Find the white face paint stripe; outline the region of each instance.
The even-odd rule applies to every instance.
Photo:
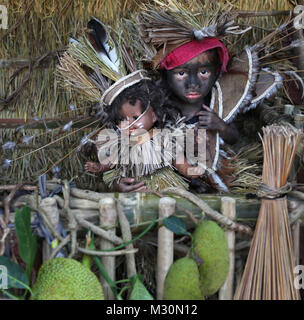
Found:
[[[150,107],[150,103],[149,105],[145,111],[134,121],[128,126],[122,129],[119,130],[126,130],[128,129],[133,125],[144,116]]]

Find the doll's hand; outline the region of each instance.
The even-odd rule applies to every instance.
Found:
[[[107,171],[107,170],[106,166],[101,164],[97,162],[86,162],[84,167],[86,171],[96,173],[101,173]]]
[[[146,187],[144,182],[134,183],[136,182],[134,178],[122,178],[119,183],[114,183],[113,187],[113,191],[120,192],[143,192],[147,190],[147,187]]]

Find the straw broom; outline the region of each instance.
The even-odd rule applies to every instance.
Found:
[[[264,137],[263,138],[264,159],[262,179],[263,183],[259,193],[262,198],[261,206],[258,219],[241,282],[235,294],[235,300],[300,300],[299,293],[295,288],[293,278],[294,263],[290,229],[288,218],[287,199],[284,195],[288,190],[288,185],[287,181],[296,152],[297,146],[301,137],[301,131],[291,126],[286,127],[274,125],[263,128]]]

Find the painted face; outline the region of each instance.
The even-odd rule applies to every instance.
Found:
[[[194,103],[203,102],[204,98],[210,91],[215,82],[217,73],[216,70],[216,66],[212,59],[213,57],[214,51],[207,51],[200,54],[184,64],[171,70],[168,70],[167,73],[168,84],[170,88],[177,97],[183,101],[189,103]]]
[[[121,119],[119,123],[119,128],[123,129],[127,127],[132,123],[134,124],[130,127],[129,126],[129,131],[130,135],[138,135],[150,130],[153,126],[157,119],[152,107],[148,107],[144,115],[140,117],[142,113],[142,104],[140,100],[137,100],[134,106],[127,102],[123,104],[120,110],[121,115]]]

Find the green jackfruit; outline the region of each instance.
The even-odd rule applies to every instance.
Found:
[[[168,272],[165,280],[164,289],[164,300],[204,300],[200,290],[199,271],[197,265],[193,259],[185,257],[175,261],[171,266]]]
[[[76,260],[68,258],[62,258],[58,257],[47,261],[40,268],[37,279],[33,287],[32,292],[31,300],[103,300],[104,298],[102,287],[98,279],[95,274]]]
[[[224,283],[227,277],[229,270],[229,253],[225,234],[223,230],[216,222],[209,220],[201,220],[198,224],[193,234],[194,246],[195,251],[203,261],[199,269],[200,275],[201,291],[204,296],[212,295],[217,292]]]

